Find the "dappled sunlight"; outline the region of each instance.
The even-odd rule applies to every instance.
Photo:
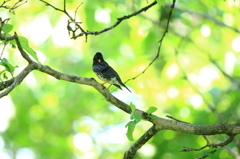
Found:
[[[74,134],[73,142],[74,146],[81,151],[85,153],[86,152],[90,151],[92,148],[93,147],[93,143],[92,139],[88,134],[84,133],[79,133],[75,135]]]
[[[120,150],[123,148],[117,147],[112,147],[111,144],[120,144],[122,145],[126,143],[127,139],[126,134],[125,136],[126,131],[125,126],[120,124],[121,125],[112,125],[105,128],[106,129],[102,131],[95,135],[95,140],[100,144],[104,145],[113,151],[119,151],[120,148]]]
[[[235,52],[240,52],[240,37],[236,37],[232,42],[232,47]]]
[[[9,96],[5,96],[7,97],[4,97],[0,99],[0,103],[3,103],[1,104],[0,105],[0,132],[4,132],[9,127],[9,123],[11,120],[15,115],[15,111],[14,104],[13,105],[11,98]]]
[[[31,73],[26,77],[26,81],[30,87],[31,86],[33,88],[34,88],[38,87],[38,83],[35,76],[33,76],[35,75]]]
[[[233,15],[228,13],[224,13],[223,18],[223,22],[228,25],[232,26],[234,24],[234,20],[235,20]]]
[[[176,63],[172,63],[174,64],[171,64],[168,68],[166,72],[167,77],[171,79],[175,77],[176,77],[180,70],[179,69],[178,65]]]
[[[110,11],[107,7],[106,9],[98,8],[95,13],[95,19],[97,22],[108,23],[110,22],[111,18],[110,17],[110,13],[109,15]]]
[[[4,150],[5,151],[0,151],[0,158],[3,159],[12,159],[11,155],[12,157],[12,153],[10,151]]]
[[[179,94],[179,92],[177,88],[173,87],[171,87],[167,92],[168,97],[171,98],[176,98]]]
[[[190,81],[194,83],[199,85],[204,88],[207,88],[211,86],[213,81],[220,78],[220,76],[216,69],[214,67],[210,66],[205,66],[207,67],[204,67],[200,70],[198,74],[194,74],[190,73],[188,74]]]
[[[191,112],[189,108],[188,107],[184,107],[180,109],[180,113],[179,114],[182,118],[186,118],[190,116],[191,114]]]
[[[45,42],[47,38],[49,38],[52,33],[53,29],[49,21],[49,19],[48,15],[44,14],[40,14],[42,15],[37,15],[33,21],[30,23],[29,21],[29,24],[24,24],[24,23],[20,26],[20,30],[22,34],[29,37],[31,41],[32,42],[36,44],[36,45],[40,45]]]
[[[165,93],[159,93],[156,95],[156,99],[158,100],[158,102],[162,103],[161,104],[166,102],[167,101],[167,97]]]
[[[110,125],[103,128],[98,124],[100,123],[96,121],[92,118],[86,116],[74,122],[73,127],[73,128],[76,133],[73,137],[72,141],[73,145],[82,153],[75,152],[80,156],[86,158],[88,157],[93,158],[98,158],[99,155],[100,157],[102,152],[103,154],[104,149],[108,149],[109,151],[116,152],[120,150],[123,150],[124,147],[120,147],[115,145],[123,145],[127,142],[127,138],[125,134],[126,132],[125,126],[121,124],[117,125]],[[98,146],[97,146],[93,143],[97,143]]]
[[[35,159],[36,157],[34,152],[29,148],[20,148],[19,150],[18,148],[16,155],[16,159]]]
[[[239,5],[239,0],[227,0],[228,4],[230,7],[237,6]]]
[[[223,121],[227,123],[236,123],[239,119],[240,71],[239,0],[214,1],[176,1],[175,7],[170,7],[171,2],[159,1],[121,1],[57,1],[39,2],[29,1],[21,7],[12,10],[0,7],[1,18],[9,18],[1,31],[2,36],[11,36],[15,33],[27,39],[20,42],[28,56],[33,57],[35,52],[41,64],[33,66],[38,68],[19,81],[19,74],[27,65],[32,63],[24,59],[18,45],[12,41],[1,40],[0,53],[0,83],[1,93],[12,87],[15,89],[7,95],[0,99],[0,159],[66,159],[122,159],[125,153],[154,123],[161,129],[161,124],[156,124],[153,115],[157,116],[164,121],[177,124],[169,128],[160,131],[137,151],[135,159],[180,159],[197,158],[216,148],[211,147],[205,151],[187,152],[178,152],[184,147],[199,148],[206,144],[206,140],[201,136],[190,133],[182,133],[183,129],[179,131],[171,131],[184,122],[188,122],[189,126],[202,125],[211,125]],[[119,89],[113,85],[108,89],[113,96],[125,103],[139,110],[145,111],[153,107],[158,108],[154,113],[148,113],[147,120],[143,119],[137,124],[132,134],[135,141],[129,141],[126,125],[129,121],[134,123],[138,117],[123,111],[121,105],[112,105],[114,98],[104,97],[110,94],[100,94],[108,90],[98,91],[101,87],[96,88],[91,78],[102,84],[92,70],[93,56],[98,51],[103,53],[108,64],[117,71],[122,80],[132,93],[125,88]],[[216,159],[233,159],[231,152],[238,152],[239,143],[234,142],[220,149],[209,158]],[[209,141],[214,144],[224,141],[225,137],[212,136]],[[8,81],[14,77],[15,84],[10,86],[4,86]],[[49,67],[59,72],[62,76],[50,73]],[[157,3],[148,9],[144,8],[154,2]],[[11,73],[11,66],[19,66]],[[8,59],[8,64],[1,61],[4,58]],[[106,83],[104,87],[108,88],[110,84]],[[169,12],[173,14],[169,20]]]
[[[207,25],[203,25],[201,28],[201,32],[202,36],[206,37],[210,36],[211,32],[211,30],[209,26]]]
[[[70,38],[69,40],[69,35],[67,31],[66,30],[67,21],[67,17],[63,16],[61,18],[56,25],[56,26],[53,27],[52,38],[53,41],[55,45],[59,46],[60,47],[72,46],[73,44],[73,42]]]
[[[202,106],[203,102],[203,100],[201,96],[197,94],[193,95],[192,98],[191,96],[189,100],[190,104],[194,106],[194,108],[200,108],[198,107]]]
[[[112,94],[117,98],[125,102],[131,100],[132,100],[132,98],[136,95],[132,94],[134,93],[134,90],[131,89],[131,87],[127,86],[130,90],[132,93],[129,92],[126,88],[122,87],[122,90],[118,89],[119,88],[115,89],[115,90]],[[115,87],[116,88],[115,86],[111,86],[111,87]]]
[[[139,153],[142,157],[147,158],[152,158],[156,152],[157,150],[157,149],[154,145],[150,144],[146,144],[140,149]]]
[[[227,52],[225,56],[225,64],[224,68],[225,66],[225,71],[230,75],[232,75],[233,74],[235,65],[237,60],[235,55],[231,52]]]
[[[119,49],[122,55],[129,59],[135,59],[135,55],[130,45],[126,44],[122,44],[122,46],[121,44]],[[125,60],[124,61],[125,63]]]

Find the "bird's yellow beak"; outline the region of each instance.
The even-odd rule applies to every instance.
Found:
[[[101,62],[101,59],[97,59],[98,62]]]

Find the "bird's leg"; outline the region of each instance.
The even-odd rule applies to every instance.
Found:
[[[110,86],[106,89],[109,89],[110,88],[112,84],[110,84]]]

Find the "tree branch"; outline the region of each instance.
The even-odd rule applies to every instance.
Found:
[[[1,98],[9,94],[15,87],[19,85],[28,74],[35,69],[36,65],[32,64],[30,64],[26,67],[25,67],[23,71],[21,71],[21,73],[17,76],[14,78],[13,78],[6,83],[5,82],[1,82],[0,85],[1,86],[5,86],[5,89],[7,85],[7,89],[1,93],[0,94],[0,98]]]
[[[185,149],[191,151],[200,150],[210,146],[216,148],[216,149],[203,156],[209,155],[217,151],[220,146],[220,148],[231,142],[236,135],[240,133],[240,123],[232,124],[221,122],[216,124],[208,125],[196,125],[180,121],[172,117],[175,121],[174,121],[158,117],[154,119],[146,119],[154,125],[145,133],[131,146],[129,150],[125,152],[124,158],[128,158],[133,157],[140,148],[160,130],[171,130],[190,134],[201,135],[205,135],[226,134],[230,135],[229,139],[224,142],[217,144],[211,144],[206,137],[207,145],[199,149],[193,149],[189,148]],[[127,113],[131,114],[131,109],[129,105],[123,102],[115,97],[103,86],[94,79],[92,78],[86,78],[73,75],[64,74],[53,69],[48,66],[37,63],[33,61],[23,49],[16,33],[11,37],[4,37],[2,34],[0,37],[1,40],[11,40],[15,39],[18,49],[24,59],[28,61],[28,66],[17,76],[11,80],[0,83],[0,88],[8,88],[1,93],[0,94],[0,98],[7,95],[18,85],[22,82],[29,73],[35,70],[42,72],[56,78],[56,79],[63,80],[80,84],[92,86],[94,88],[105,97],[107,101],[116,106],[120,109]],[[126,16],[117,19],[117,22],[113,25],[100,31],[86,32],[83,34],[87,36],[89,34],[96,35],[102,33],[111,29],[115,27],[120,24],[123,20],[128,19],[148,9],[157,3],[155,0],[154,2],[138,11]],[[132,79],[136,79],[139,75],[144,73],[154,62],[158,58],[160,54],[161,47],[163,40],[167,33],[171,17],[175,4],[176,0],[174,0],[170,10],[167,25],[163,34],[159,42],[158,50],[156,56],[152,61],[145,69],[144,71]],[[56,9],[64,13],[70,17],[66,10],[66,0],[64,0],[64,10]],[[143,117],[147,113],[141,110],[137,109],[135,112]],[[55,9],[54,6],[42,0],[39,0],[48,4]]]
[[[156,130],[154,125],[149,129],[134,143],[124,154],[124,155],[123,159],[132,159],[135,155],[138,150],[148,141],[160,130]]]
[[[80,84],[88,85],[93,87],[106,98],[107,101],[116,106],[120,109],[127,113],[131,114],[131,109],[129,105],[123,102],[115,97],[103,86],[94,79],[92,78],[86,78],[73,75],[70,75],[59,72],[49,67],[35,62],[28,57],[23,54],[27,54],[22,49],[21,45],[18,41],[17,44],[18,48],[22,55],[25,59],[30,61],[30,64],[15,78],[13,83],[4,91],[0,94],[0,98],[6,95],[12,91],[16,86],[20,84],[25,77],[33,70],[37,70],[52,76],[59,80],[63,80]],[[185,133],[199,135],[205,135],[226,134],[240,134],[240,124],[231,124],[223,122],[211,125],[195,125],[182,122],[174,121],[161,118],[157,117],[156,119],[148,119],[148,121],[155,125],[156,130],[162,130],[166,129]],[[136,113],[144,117],[145,112],[136,108]]]
[[[179,151],[184,152],[195,151],[199,151],[206,148],[207,147],[212,148],[216,148],[212,151],[211,151],[208,153],[202,156],[197,158],[198,159],[203,159],[214,153],[223,147],[228,145],[229,143],[233,141],[233,140],[236,135],[237,134],[232,134],[234,135],[230,135],[230,136],[226,141],[219,143],[216,144],[212,143],[209,142],[206,137],[204,137],[207,142],[208,143],[204,146],[198,149],[189,148],[187,147],[183,147],[185,148]]]
[[[6,4],[10,1],[12,0],[3,0],[3,2],[0,6],[0,8],[9,9],[9,12],[15,12],[13,11],[22,5],[28,2],[26,1],[28,0],[23,1],[25,0],[19,0],[12,5],[14,6],[11,7],[7,5]]]
[[[144,11],[146,11],[153,6],[157,4],[157,1],[152,2],[152,3],[145,7],[131,14],[123,16],[124,17],[117,18],[117,21],[112,25],[99,31],[86,31],[80,26],[81,22],[77,22],[75,18],[72,18],[69,14],[66,9],[66,1],[64,1],[64,9],[60,9],[47,2],[43,0],[38,0],[44,3],[48,6],[52,7],[52,8],[65,14],[69,17],[68,23],[67,27],[68,31],[72,33],[72,35],[71,39],[76,39],[84,35],[86,36],[86,43],[87,41],[87,36],[90,35],[98,35],[105,32],[110,30],[114,28],[120,24],[123,21],[139,14],[143,12]],[[70,25],[70,24],[74,24],[76,29],[72,29]],[[81,31],[77,36],[76,33],[79,29]],[[75,12],[76,12],[79,6],[78,6]]]
[[[79,37],[80,36],[87,35],[91,34],[89,35],[97,35],[103,33],[112,29],[119,25],[122,21],[130,18],[139,14],[144,11],[146,11],[153,6],[157,4],[157,1],[155,1],[153,2],[147,6],[131,14],[123,16],[124,17],[117,18],[117,22],[116,22],[112,25],[106,28],[99,31],[92,31],[82,32],[78,35],[74,37],[71,37],[75,39]]]
[[[6,88],[10,86],[14,81],[14,78],[11,79],[3,82],[0,82],[0,91],[1,91]]]

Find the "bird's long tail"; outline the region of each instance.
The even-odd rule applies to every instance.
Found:
[[[115,84],[112,84],[115,86],[122,90],[122,89],[119,85]]]
[[[132,93],[126,85],[122,84],[122,86],[123,86],[131,93]]]
[[[127,89],[130,93],[132,93],[127,86],[122,83],[121,85]],[[122,90],[121,86],[116,84],[112,84],[115,86]]]

